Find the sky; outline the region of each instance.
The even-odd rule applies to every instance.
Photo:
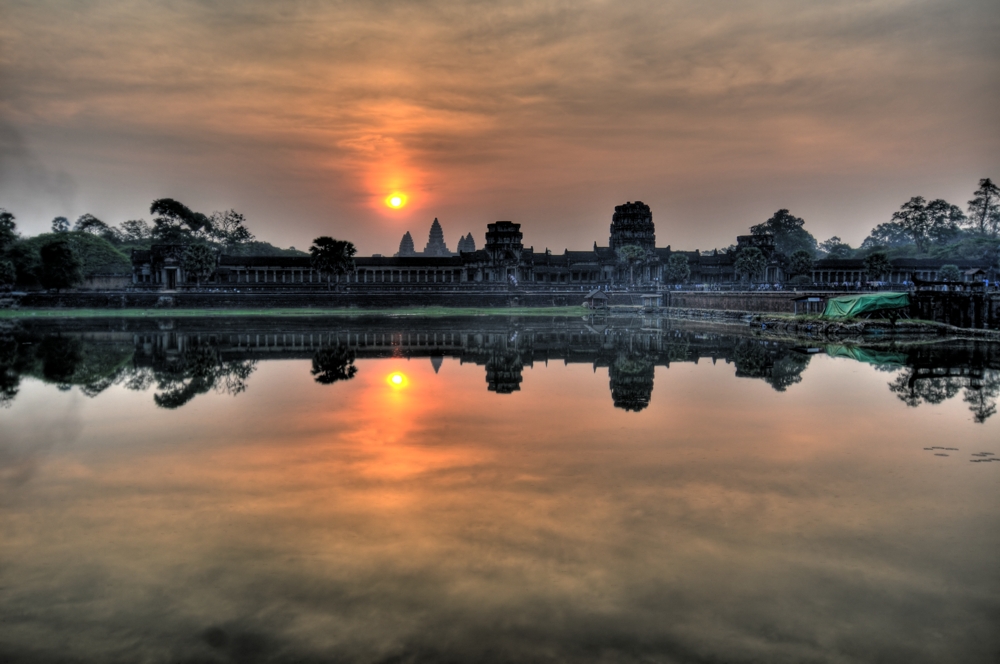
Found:
[[[91,213],[109,223],[150,217],[152,200],[170,196],[203,213],[236,208],[259,239],[305,249],[318,234],[352,240],[361,254],[395,252],[405,230],[422,250],[432,219],[440,219],[450,249],[469,231],[482,247],[487,222],[505,219],[521,223],[526,245],[558,251],[606,244],[614,206],[637,199],[651,205],[659,245],[691,250],[724,247],[781,208],[789,208],[821,242],[835,234],[855,246],[913,195],[945,199],[964,208],[981,177],[1000,179],[1000,5],[994,0],[869,0],[718,2],[619,0],[489,2],[440,0],[390,1],[36,0],[0,0],[0,206],[14,213],[23,234],[48,231],[52,217]],[[385,199],[397,191],[407,196],[406,206],[390,210]]]

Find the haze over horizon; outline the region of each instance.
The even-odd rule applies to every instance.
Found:
[[[201,212],[233,208],[245,213],[249,227],[261,240],[304,248],[319,234],[352,240],[361,254],[395,252],[405,230],[422,249],[432,218],[439,217],[450,249],[470,230],[481,247],[487,222],[506,218],[522,224],[526,244],[559,252],[606,243],[613,206],[639,199],[651,206],[659,244],[686,249],[724,247],[781,208],[789,208],[820,241],[836,234],[855,246],[913,195],[946,199],[964,210],[981,177],[1000,179],[1000,42],[1000,8],[994,0],[948,3],[941,0],[836,1],[817,4],[772,0],[734,4],[638,1],[404,2],[262,2],[96,0],[88,2],[0,0],[0,205],[14,213],[23,234],[46,232],[53,217],[91,213],[109,223],[145,217],[152,199],[170,196]],[[397,190],[409,196],[406,206],[393,211],[384,200]]]

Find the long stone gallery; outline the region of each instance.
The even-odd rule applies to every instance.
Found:
[[[784,284],[791,276],[775,250],[774,239],[768,235],[738,235],[734,250],[705,252],[675,250],[669,245],[657,246],[652,212],[649,206],[638,200],[614,207],[607,244],[602,246],[595,242],[590,250],[565,250],[562,254],[525,245],[521,224],[503,220],[488,224],[483,248],[478,250],[472,233],[462,237],[454,253],[447,248],[439,220],[434,219],[424,251],[417,252],[409,231],[401,238],[399,253],[391,257],[378,254],[354,258],[355,271],[332,278],[336,285],[353,289],[470,289],[577,290],[601,287],[657,286],[680,283],[713,287],[740,283],[736,265],[740,253],[751,248],[759,249],[766,263],[757,282],[775,285]],[[326,280],[312,266],[308,256],[250,256],[218,255],[215,269],[205,279],[186,272],[183,265],[184,245],[162,245],[132,252],[133,272],[130,284],[121,285],[130,289],[157,291],[210,287],[246,291],[327,289]],[[816,259],[811,271],[812,282],[829,286],[847,286],[869,281],[863,259]],[[904,285],[915,280],[935,281],[945,260],[918,258],[894,259],[891,271],[881,278],[887,283]],[[982,261],[957,261],[967,280],[973,280],[990,266]],[[679,255],[690,271],[683,279],[672,278],[666,267]],[[639,252],[633,260],[623,260],[622,248],[637,247]]]

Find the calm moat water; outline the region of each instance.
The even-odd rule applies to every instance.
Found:
[[[969,342],[857,346],[787,343],[724,331],[651,321],[472,318],[465,319],[121,320],[3,323],[0,338],[0,659],[6,662],[508,662],[995,662],[1000,652],[1000,459],[1000,346]]]

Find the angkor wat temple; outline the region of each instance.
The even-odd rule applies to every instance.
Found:
[[[354,272],[334,279],[337,285],[351,289],[409,287],[449,289],[510,288],[556,290],[640,285],[649,288],[666,283],[665,268],[673,255],[684,255],[691,273],[683,283],[713,285],[739,282],[734,265],[740,252],[751,246],[760,249],[768,263],[759,281],[776,284],[786,281],[783,258],[776,253],[771,235],[738,235],[735,250],[708,253],[673,250],[670,245],[658,248],[650,206],[636,200],[614,207],[607,244],[582,251],[536,252],[533,246],[525,247],[520,224],[509,221],[488,223],[484,247],[477,250],[471,233],[461,238],[455,253],[448,250],[440,223],[435,217],[425,249],[418,254],[409,231],[402,238],[397,255],[356,257]],[[185,272],[182,245],[155,245],[149,250],[133,251],[133,287],[138,289],[169,290],[204,286],[244,290],[307,289],[327,288],[326,281],[311,265],[309,256],[238,256],[221,254],[212,274],[200,277]],[[949,261],[964,270],[985,267],[977,262],[928,259],[894,259],[892,273],[882,279],[895,284],[916,279],[935,280],[942,264]],[[822,259],[815,261],[811,282],[822,284],[852,284],[868,280],[862,259]],[[643,258],[630,266],[622,261],[620,251],[625,246],[640,247]]]

